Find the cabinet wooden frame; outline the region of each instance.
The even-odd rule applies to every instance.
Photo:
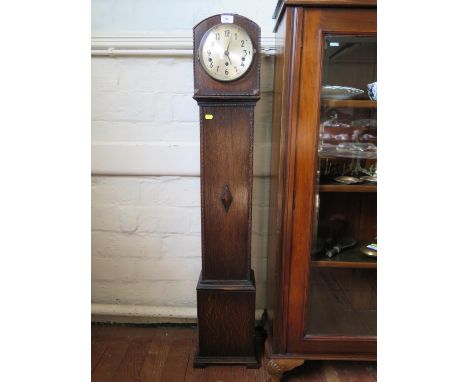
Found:
[[[309,275],[311,263],[312,233],[314,229],[315,197],[318,185],[316,178],[318,132],[320,113],[320,97],[323,36],[327,34],[372,36],[376,34],[376,7],[363,8],[363,2],[358,2],[358,8],[348,8],[320,7],[320,2],[291,2],[285,1],[284,8],[277,25],[277,53],[275,67],[274,113],[273,117],[269,235],[267,328],[269,333],[267,346],[275,359],[319,359],[376,360],[376,337],[312,336],[307,333],[307,321],[308,307]]]

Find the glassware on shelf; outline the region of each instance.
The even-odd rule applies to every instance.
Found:
[[[374,144],[370,143],[347,142],[343,142],[336,146],[337,156],[341,157],[360,158],[375,158],[377,152],[377,148]]]
[[[323,143],[319,146],[319,158],[341,158],[364,159],[376,159],[377,155],[377,147],[372,143],[348,142],[343,142],[336,145],[331,144]]]
[[[325,85],[321,87],[321,99],[351,99],[361,95],[365,92],[363,90],[347,86]]]
[[[349,174],[353,176],[359,176],[363,174],[367,174],[365,175],[370,176],[372,175],[371,171],[366,169],[366,168],[361,167],[360,158],[354,158],[351,162],[349,170],[344,175]]]
[[[332,110],[329,116],[329,119],[325,120],[322,124],[322,129],[329,128],[350,128],[351,126],[349,122],[345,120],[339,119],[338,112],[337,114],[336,110]]]
[[[352,121],[351,126],[356,127],[366,128],[375,129],[377,128],[377,120],[372,118],[362,118],[364,119],[360,119],[354,120]]]

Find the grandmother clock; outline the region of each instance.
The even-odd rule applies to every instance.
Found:
[[[244,364],[253,368],[259,366],[255,351],[255,284],[254,273],[250,267],[252,176],[254,108],[259,98],[260,88],[259,52],[260,30],[258,25],[245,17],[235,14],[222,14],[207,18],[194,27],[194,97],[200,108],[202,243],[202,269],[197,287],[197,302],[199,337],[198,350],[194,362],[194,367],[203,367],[209,364]]]

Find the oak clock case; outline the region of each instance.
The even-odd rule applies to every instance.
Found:
[[[254,106],[259,98],[260,80],[258,51],[261,29],[252,21],[235,13],[211,16],[194,26],[194,98],[200,107],[200,139],[202,234],[202,269],[197,287],[198,348],[194,361],[194,367],[202,367],[212,364],[243,364],[251,368],[259,367],[255,346],[255,279],[250,262]],[[216,67],[223,65],[222,75],[217,75]]]

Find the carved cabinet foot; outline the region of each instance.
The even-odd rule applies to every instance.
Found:
[[[284,372],[291,370],[303,364],[305,360],[295,359],[269,359],[267,365],[267,370],[270,376],[269,381],[272,382],[279,382],[281,379]]]

